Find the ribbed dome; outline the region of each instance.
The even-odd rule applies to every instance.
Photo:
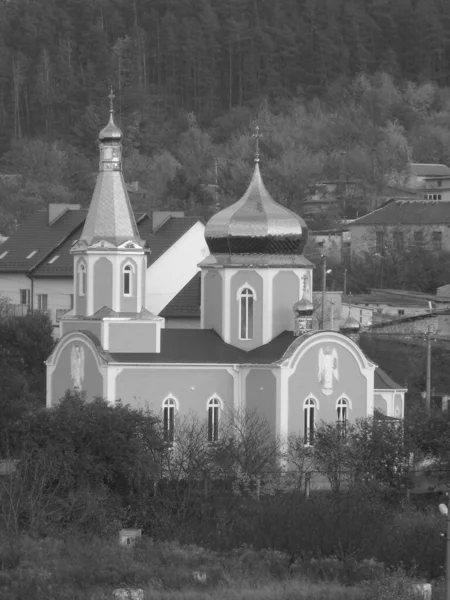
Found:
[[[120,141],[123,136],[122,132],[119,127],[115,124],[112,111],[110,111],[110,118],[108,124],[100,131],[99,136],[99,140],[103,142],[108,141]]]
[[[293,212],[274,201],[263,184],[258,163],[256,163],[254,172],[248,188],[243,197],[237,202],[214,215],[206,225],[205,234],[205,239],[212,254],[240,254],[301,255],[307,240],[307,227],[303,219]]]

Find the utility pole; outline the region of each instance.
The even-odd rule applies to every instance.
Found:
[[[431,404],[431,337],[432,329],[431,325],[428,325],[428,330],[426,335],[427,345],[427,353],[426,376],[426,409],[428,414],[430,414]]]
[[[446,540],[446,561],[445,584],[445,600],[450,600],[450,512],[446,503],[440,503],[439,506],[439,510],[443,515],[447,517]],[[446,495],[448,498],[448,491]]]
[[[334,330],[334,306],[335,302],[333,298],[331,301],[331,305],[330,324],[330,329],[333,330]]]
[[[343,294],[346,295],[347,293],[347,268],[345,268],[344,271],[344,279],[343,290]]]
[[[322,294],[321,317],[321,329],[324,330],[325,320],[324,322],[325,316],[325,308],[326,286],[326,256],[322,254]]]

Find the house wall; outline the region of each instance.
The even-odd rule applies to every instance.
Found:
[[[251,369],[248,373],[245,380],[246,398],[246,410],[250,415],[256,411],[258,416],[268,424],[275,436],[276,428],[276,412],[277,398],[276,379],[274,373],[269,369]]]
[[[217,397],[223,402],[224,408],[228,413],[233,407],[234,378],[225,368],[210,368],[194,367],[180,368],[176,366],[164,368],[158,366],[144,365],[135,367],[129,366],[120,367],[115,380],[115,392],[109,391],[113,394],[115,399],[119,399],[125,404],[129,404],[134,409],[141,409],[150,408],[157,416],[161,414],[163,402],[169,396],[175,399],[178,404],[178,415],[181,419],[193,413],[200,417],[206,417],[207,402],[212,396]]]
[[[376,252],[376,232],[381,230],[385,235],[385,242],[388,248],[393,247],[393,240],[394,232],[398,231],[402,231],[404,235],[404,245],[414,244],[414,231],[418,230],[423,231],[424,240],[423,247],[433,248],[431,237],[433,232],[440,231],[442,235],[442,250],[450,251],[450,227],[438,224],[434,225],[416,226],[395,224],[379,226],[350,224],[349,226],[351,234],[351,252],[352,256],[360,256],[368,252]]]
[[[425,333],[428,331],[428,327],[431,326],[434,332],[438,330],[439,325],[444,324],[439,321],[439,317],[434,315],[422,319],[418,319],[411,321],[407,320],[403,321],[401,320],[394,322],[387,322],[373,330],[374,332],[387,333],[400,333],[404,334],[411,333]],[[442,333],[440,329],[438,331]]]
[[[146,282],[146,308],[157,316],[173,298],[194,276],[200,270],[198,264],[210,254],[204,236],[205,225],[198,221],[194,226],[147,269]]]
[[[314,399],[316,404],[315,421],[317,426],[321,420],[334,423],[337,419],[337,402],[339,398],[344,397],[350,401],[348,413],[348,421],[354,421],[358,418],[364,418],[368,416],[368,408],[371,404],[368,400],[368,374],[363,372],[356,351],[347,345],[326,337],[321,336],[306,348],[304,352],[294,364],[294,371],[288,380],[288,433],[295,435],[304,435],[304,403],[309,398]],[[320,354],[328,348],[337,354],[337,377],[333,377],[331,390],[326,390],[323,380],[319,382],[319,374]]]
[[[354,305],[350,305],[342,302],[341,307],[341,312],[340,319],[342,323],[346,321],[349,317],[356,320],[358,322],[363,326],[367,326],[371,324],[373,319],[373,309],[365,307]]]

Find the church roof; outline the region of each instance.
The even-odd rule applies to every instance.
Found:
[[[265,255],[290,254],[301,254],[307,239],[307,226],[301,217],[289,209],[276,202],[270,195],[263,183],[258,162],[256,162],[253,175],[246,192],[239,201],[213,215],[206,225],[205,234],[206,241],[212,253],[227,254],[261,254]]]
[[[379,367],[377,367],[374,374],[374,390],[405,389],[404,387],[398,384],[383,370]]]
[[[171,318],[200,318],[201,292],[201,275],[199,271],[166,306],[160,313],[160,317]]]

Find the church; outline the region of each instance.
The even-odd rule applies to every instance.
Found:
[[[173,439],[175,418],[193,413],[206,421],[209,441],[218,440],[225,415],[234,410],[256,411],[268,422],[275,436],[302,435],[306,443],[313,441],[314,429],[320,421],[344,423],[373,415],[376,409],[388,417],[403,418],[405,391],[364,354],[357,343],[359,324],[350,319],[339,332],[313,329],[313,264],[302,255],[307,238],[307,226],[301,217],[275,201],[266,189],[261,176],[257,146],[254,171],[247,190],[239,201],[213,215],[205,227],[205,238],[211,254],[198,265],[201,271],[201,329],[167,329],[163,318],[153,314],[145,307],[147,258],[152,249],[140,238],[122,174],[122,133],[114,121],[112,104],[109,122],[99,135],[100,162],[96,185],[81,236],[71,247],[74,264],[74,308],[60,320],[61,337],[47,361],[47,407],[55,406],[69,389],[85,393],[87,401],[99,396],[111,403],[121,402],[137,409],[147,407],[163,419],[166,440]]]

